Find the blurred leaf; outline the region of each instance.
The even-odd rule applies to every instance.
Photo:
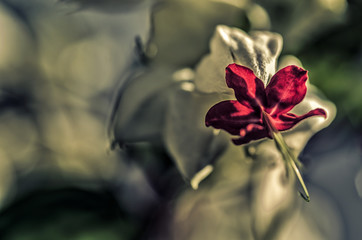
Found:
[[[164,126],[164,116],[166,107],[168,104],[168,98],[171,92],[172,86],[172,70],[163,68],[155,69],[151,68],[134,79],[129,81],[129,85],[126,86],[120,96],[119,103],[113,120],[110,127],[113,132],[114,136],[113,142],[122,144],[129,142],[145,141],[154,140],[159,141],[161,136],[161,132]]]
[[[225,69],[229,64],[234,62],[252,69],[256,76],[259,77],[266,85],[271,76],[274,75],[276,66],[276,60],[280,53],[282,46],[282,39],[279,34],[268,32],[251,32],[249,35],[240,29],[227,27],[229,26],[220,25],[216,27],[215,32],[210,41],[210,54],[203,58],[197,67],[195,81],[197,89],[203,92],[210,93],[232,93],[232,89],[228,88],[225,82]]]
[[[155,57],[153,60],[155,64],[162,64],[175,67],[190,67],[197,63],[203,54],[207,53],[209,39],[212,35],[214,29],[217,24],[224,24],[236,26],[246,26],[245,9],[249,1],[240,1],[239,7],[222,1],[204,0],[192,1],[194,0],[164,0],[156,10],[154,14],[154,36],[151,42],[156,52]]]
[[[225,135],[221,134],[214,134],[212,129],[205,127],[205,116],[208,109],[213,103],[220,98],[216,95],[208,95],[190,91],[187,86],[194,85],[191,83],[183,83],[171,96],[168,107],[166,118],[166,122],[163,134],[165,143],[167,148],[170,153],[183,177],[190,181],[193,176],[207,165],[214,162],[228,145],[229,141]]]
[[[148,6],[154,1],[152,0],[101,0],[103,1],[95,0],[59,0],[57,1],[62,2],[68,4],[72,4],[76,5],[78,9],[76,10],[91,9],[101,11],[109,13],[121,13],[119,12],[128,13],[126,12],[136,9],[134,8],[142,7],[139,5],[148,5]]]

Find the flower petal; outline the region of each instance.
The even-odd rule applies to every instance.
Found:
[[[307,75],[307,71],[302,68],[293,65],[284,68],[280,70],[272,77],[270,82],[265,89],[268,103],[266,110],[272,117],[274,117],[287,112],[293,108],[297,104],[301,102],[305,96],[307,89],[305,83],[308,77]]]
[[[264,106],[266,101],[265,91],[263,82],[258,78],[254,75],[253,71],[248,68],[234,63],[229,65],[226,69],[226,82],[229,88],[234,89],[236,98],[240,103],[244,105],[252,108],[255,110],[260,109],[260,106]]]
[[[206,115],[205,122],[206,126],[211,126],[218,129],[222,129],[228,132],[233,135],[240,135],[240,130],[244,128],[251,123],[258,124],[262,123],[261,115],[256,113],[253,109],[247,107],[234,100],[230,100],[228,101],[223,101],[217,104],[210,108]]]
[[[233,143],[236,145],[240,145],[245,144],[251,142],[249,141],[258,140],[266,137],[270,137],[268,132],[264,126],[263,125],[253,124],[248,124],[245,129],[241,129],[240,134],[241,137],[236,139],[232,139]]]
[[[299,116],[298,116],[292,113],[288,113],[281,115],[278,116],[278,118],[272,120],[274,120],[273,122],[278,131],[282,131],[287,130],[293,127],[299,122],[304,119],[308,118],[312,116],[323,116],[325,119],[327,116],[326,111],[320,108],[318,108],[313,110],[303,115]]]

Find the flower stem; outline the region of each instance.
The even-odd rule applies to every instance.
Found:
[[[296,158],[289,148],[280,132],[276,129],[270,118],[267,113],[266,114],[263,110],[263,116],[266,123],[274,141],[278,149],[282,155],[285,161],[293,170],[302,188],[304,193],[300,192],[301,195],[304,200],[308,202],[310,201],[310,196],[299,169],[300,168],[302,167],[302,163]]]

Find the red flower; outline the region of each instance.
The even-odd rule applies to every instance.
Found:
[[[225,130],[233,135],[240,136],[239,138],[233,139],[234,144],[239,145],[266,137],[271,138],[271,131],[283,131],[294,127],[297,123],[306,118],[317,115],[326,117],[326,112],[322,109],[318,108],[300,116],[288,112],[296,105],[300,103],[305,97],[307,89],[305,84],[308,77],[307,72],[303,69],[294,65],[288,66],[278,71],[271,79],[269,84],[265,87],[262,81],[254,75],[253,71],[246,67],[234,63],[229,65],[226,69],[226,82],[229,88],[233,88],[237,100],[233,100],[223,101],[213,106],[208,112],[205,120],[206,126],[212,126],[215,128]]]

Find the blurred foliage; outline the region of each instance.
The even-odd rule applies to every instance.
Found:
[[[193,66],[197,64],[201,57],[207,53],[209,49],[209,41],[214,31],[216,25],[221,24],[231,25],[243,28],[247,28],[249,24],[246,14],[246,7],[249,2],[248,0],[242,0],[233,2],[223,1],[219,1],[201,0],[197,1],[189,0],[161,0],[159,5],[155,9],[153,21],[154,27],[149,51],[151,51],[152,59],[152,64],[159,65],[164,65],[174,67],[180,67]]]
[[[129,218],[119,207],[118,203],[111,192],[104,191],[100,192],[75,189],[56,189],[54,190],[38,190],[24,196],[21,200],[15,201],[4,211],[0,214],[0,238],[3,240],[50,240],[48,239],[57,240],[71,239],[78,240],[94,240],[105,239],[109,240],[118,239],[139,239],[141,232],[142,225],[140,220]]]
[[[362,27],[362,2],[351,0],[348,4],[347,14],[345,22],[334,27],[320,32],[318,37],[311,40],[298,52],[298,54],[309,71],[311,82],[318,86],[337,106],[339,112],[338,116],[343,117],[347,116],[357,128],[362,129],[362,70],[361,66],[362,62],[362,35],[361,31]]]
[[[277,236],[282,228],[297,239],[337,239],[345,236],[358,240],[361,204],[356,189],[362,189],[361,170],[359,136],[354,130],[345,131],[343,119],[348,118],[353,122],[355,129],[362,129],[362,2],[358,0],[308,0],[304,1],[284,0],[119,0],[96,1],[92,0],[0,0],[0,7],[0,194],[0,240],[90,239],[238,239],[242,236],[249,240],[256,236]],[[227,147],[223,156],[216,164],[215,171],[197,191],[189,190],[160,139],[165,123],[161,116],[160,106],[170,105],[165,98],[171,96],[175,107],[168,114],[168,127],[177,130],[171,139],[182,147],[175,150],[189,162],[178,164],[187,172],[193,172],[198,166],[197,159],[216,153],[198,151],[187,145],[198,140],[191,135],[199,129],[190,131],[191,140],[178,137],[189,125],[186,121],[176,126],[171,125],[184,120],[179,110],[183,108],[189,111],[188,117],[192,118],[200,112],[199,107],[186,100],[192,97],[197,99],[200,95],[188,93],[192,87],[190,71],[209,50],[209,41],[217,24],[224,24],[245,30],[270,30],[280,33],[285,41],[282,55],[294,55],[301,59],[310,76],[310,81],[321,89],[337,106],[340,125],[334,125],[311,142],[314,148],[308,147],[302,154],[311,161],[320,158],[309,173],[314,201],[307,207],[296,200],[292,208],[288,201],[294,201],[296,196],[283,192],[276,177],[284,169],[274,156],[254,163],[251,156],[264,156],[267,146],[232,149]],[[112,106],[111,99],[118,91],[124,101],[120,103],[120,122],[134,123],[131,128],[116,126],[118,132],[130,142],[121,145],[122,150],[113,155],[106,152],[106,119]],[[183,91],[173,92],[164,91],[165,85],[168,90],[178,87]],[[125,82],[129,92],[124,94],[120,90]],[[144,136],[150,137],[147,142],[136,142]],[[236,155],[246,161],[234,161]],[[59,185],[77,187],[59,189]],[[344,176],[341,185],[337,176]],[[128,116],[133,113],[137,121]],[[131,76],[129,83],[124,76]]]

